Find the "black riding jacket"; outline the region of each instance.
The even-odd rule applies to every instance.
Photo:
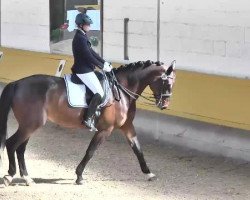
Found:
[[[105,61],[92,49],[90,41],[88,39],[87,35],[83,32],[79,30],[77,30],[72,43],[72,47],[74,59],[74,63],[71,69],[73,73],[77,74],[81,74],[90,72],[94,71],[95,67],[96,66],[102,69],[104,66]]]

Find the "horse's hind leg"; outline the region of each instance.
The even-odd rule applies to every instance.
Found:
[[[19,129],[18,129],[15,134],[10,137],[6,142],[6,147],[9,160],[9,166],[8,175],[4,176],[4,184],[7,186],[11,184],[14,176],[16,173],[16,165],[15,156],[15,152],[20,145],[26,140],[29,138],[23,134],[23,132]]]
[[[28,144],[29,139],[28,139],[18,147],[16,151],[17,155],[18,163],[19,165],[20,175],[25,181],[27,186],[28,186],[34,183],[34,182],[28,175],[28,173],[26,167],[24,155],[26,148],[27,142]]]
[[[16,173],[16,168],[15,153],[17,150],[17,156],[18,160],[21,165],[22,172],[19,173],[25,173],[23,166],[25,166],[25,163],[23,158],[22,160],[22,156],[24,159],[25,146],[26,148],[27,143],[26,141],[28,140],[31,134],[41,126],[44,124],[42,123],[32,123],[31,122],[30,127],[24,128],[19,127],[19,128],[16,133],[9,138],[6,142],[6,146],[9,160],[9,168],[8,173],[9,175],[4,176],[4,184],[7,186],[11,184],[14,176]],[[26,186],[33,182],[30,178],[27,177],[23,177],[26,182]]]
[[[21,177],[26,176],[28,176],[28,173],[26,167],[24,155],[26,148],[27,142],[28,144],[29,139],[28,139],[18,147],[16,151],[18,162],[19,166],[20,174]]]

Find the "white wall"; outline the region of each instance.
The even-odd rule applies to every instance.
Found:
[[[49,29],[50,22],[49,13],[49,0],[37,0],[33,1],[27,0],[1,0],[1,36],[1,45],[5,47],[10,47],[19,49],[30,50],[45,52],[50,52],[49,42],[50,44],[50,36]]]
[[[136,113],[134,123],[137,134],[139,138],[146,138],[151,141],[155,141],[154,140],[166,145],[170,144],[174,144],[179,146],[197,150],[199,151],[221,156],[229,157],[242,160],[250,161],[250,152],[249,148],[250,138],[249,131],[222,126],[210,124],[202,122],[171,116],[166,115],[138,109]]]
[[[207,1],[201,0],[162,0],[161,11],[161,60],[168,61],[176,59],[183,69],[233,76],[243,77],[250,76],[250,0],[239,0],[235,1],[229,0],[211,0]]]
[[[176,58],[179,68],[183,69],[209,73],[218,74],[241,77],[250,77],[250,0],[211,0],[207,1],[203,0],[160,0],[161,11],[160,52],[160,60],[167,63]],[[129,28],[129,53],[130,61],[151,59],[156,60],[157,47],[156,36],[157,28],[157,0],[131,0],[127,1],[107,0],[104,3],[104,56],[108,59],[123,62],[123,18],[130,17]]]
[[[129,34],[128,39],[128,54],[130,62],[134,61],[151,59],[152,60],[156,60],[157,54],[156,50],[157,48],[157,36],[156,32],[157,22],[157,1],[147,0],[128,0],[124,1],[110,0],[106,0],[104,3],[104,31],[103,35],[104,39],[103,43],[104,45],[104,57],[109,60],[121,62],[125,61],[124,60],[124,18],[128,18],[130,19],[128,27]]]

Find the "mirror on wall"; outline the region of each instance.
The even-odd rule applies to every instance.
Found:
[[[100,0],[50,0],[50,44],[51,52],[54,53],[72,55],[72,42],[75,32],[76,27],[75,22],[75,18],[78,13],[82,12],[86,9],[88,14],[91,18],[93,20],[93,24],[91,26],[91,30],[88,34],[91,44],[92,42],[92,47],[97,53],[101,54],[102,44],[101,17],[102,8]]]

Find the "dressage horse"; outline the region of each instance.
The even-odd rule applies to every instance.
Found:
[[[47,119],[64,127],[77,128],[86,128],[82,123],[82,119],[84,115],[85,109],[71,107],[68,103],[65,82],[63,78],[55,77],[47,75],[33,75],[10,83],[4,87],[0,100],[0,133],[1,151],[6,145],[9,161],[9,166],[8,175],[4,176],[4,183],[7,187],[11,183],[16,172],[15,152],[16,152],[21,176],[25,181],[27,186],[35,182],[28,176],[24,156],[26,146],[32,134],[46,123]],[[97,124],[98,131],[95,133],[82,160],[76,168],[76,184],[83,184],[83,180],[82,176],[84,169],[98,147],[111,134],[114,129],[120,129],[123,133],[138,159],[142,172],[147,175],[148,179],[153,179],[155,176],[149,169],[147,165],[137,137],[133,123],[136,111],[136,101],[141,95],[145,88],[149,86],[152,91],[157,107],[164,109],[168,107],[175,78],[175,60],[169,67],[162,63],[149,61],[143,62],[138,62],[125,65],[113,70],[114,74],[119,85],[121,98],[120,101],[113,100],[112,103],[103,108]],[[8,114],[11,108],[18,123],[18,129],[10,138],[6,139],[7,125]]]

